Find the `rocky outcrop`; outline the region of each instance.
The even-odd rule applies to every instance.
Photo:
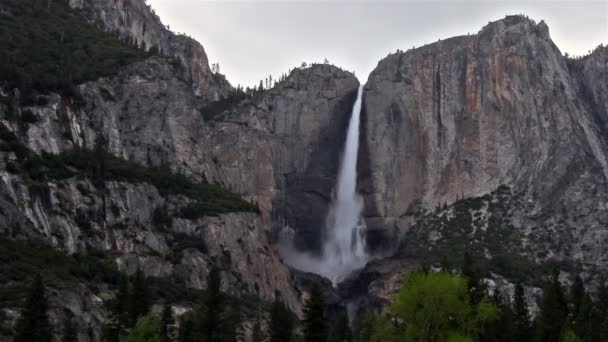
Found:
[[[194,179],[220,183],[259,205],[261,214],[235,213],[189,220],[177,217],[160,225],[154,217],[159,209],[171,216],[189,202],[186,197],[163,194],[151,184],[108,181],[101,188],[89,179],[78,176],[37,185],[9,171],[7,165],[14,157],[11,151],[4,151],[0,177],[2,234],[17,239],[40,239],[70,253],[111,255],[122,270],[132,274],[139,268],[148,276],[174,279],[194,288],[202,288],[211,264],[225,268],[223,283],[227,291],[234,294],[254,294],[264,300],[272,300],[278,291],[294,312],[299,312],[305,291],[294,286],[291,273],[270,244],[268,235],[287,226],[301,230],[302,242],[310,235],[318,239],[331,194],[351,104],[359,82],[351,74],[327,65],[295,70],[286,80],[273,88],[242,101],[224,113],[212,118],[207,113],[207,101],[199,99],[180,75],[181,66],[164,57],[155,57],[126,67],[117,76],[86,83],[77,87],[77,95],[74,99],[52,94],[46,97],[45,105],[18,108],[32,113],[35,122],[26,123],[9,120],[4,106],[2,124],[15,133],[26,146],[37,153],[59,154],[75,148],[101,146],[110,154],[151,167],[165,167]],[[95,318],[75,322],[80,326],[91,325],[94,332],[98,330],[105,313],[101,309],[94,312]]]
[[[205,51],[200,43],[184,35],[178,35],[169,30],[161,21],[150,6],[143,0],[69,0],[71,8],[79,9],[84,16],[107,31],[117,34],[120,38],[132,44],[149,49],[157,48],[160,54],[175,57],[183,64],[184,68],[181,73],[191,86],[195,94],[209,101],[215,101],[227,96],[233,89],[223,75],[211,73],[209,62]]]
[[[306,69],[297,69],[283,82],[253,99],[245,101],[223,115],[209,122],[210,128],[208,138],[211,157],[210,164],[215,166],[215,171],[205,173],[209,179],[219,181],[258,203],[265,221],[271,224],[274,239],[282,231],[294,237],[297,247],[309,250],[318,250],[327,213],[336,179],[350,113],[358,85],[357,79],[350,73],[328,65],[316,65]]]
[[[358,83],[352,74],[326,64],[293,71],[286,80],[256,95],[236,100],[221,114],[211,109],[216,101],[234,92],[223,77],[210,72],[204,49],[188,37],[172,35],[142,1],[96,1],[80,0],[69,3],[97,25],[141,46],[159,48],[161,55],[124,67],[117,75],[75,86],[74,97],[46,94],[36,104],[20,107],[0,104],[1,124],[29,149],[38,154],[59,154],[75,149],[101,147],[110,154],[149,167],[162,167],[195,180],[221,184],[259,206],[260,214],[237,212],[207,217],[187,219],[175,214],[192,200],[184,196],[164,193],[144,180],[134,183],[108,179],[101,183],[77,172],[73,177],[35,182],[11,167],[16,157],[4,141],[0,155],[0,234],[18,240],[39,240],[71,254],[104,256],[114,261],[120,270],[130,274],[140,269],[149,277],[169,279],[192,288],[203,288],[211,265],[222,267],[223,289],[234,295],[252,295],[269,302],[279,292],[288,306],[298,314],[307,290],[294,277],[270,243],[282,232],[292,232],[299,247],[313,249],[318,246],[334,185],[347,124]],[[103,284],[96,288],[80,285],[49,288],[50,316],[56,326],[72,311],[82,341],[94,340],[108,314],[106,305],[113,297],[113,291]],[[14,321],[19,312],[18,307],[4,307],[0,313]],[[25,111],[29,116],[28,123],[19,119]]]
[[[606,101],[606,79],[605,48],[600,48],[593,54],[581,60],[566,60],[552,42],[545,22],[537,23],[520,16],[511,16],[486,26],[476,35],[452,38],[409,51],[393,54],[383,60],[371,74],[365,88],[362,139],[359,168],[359,185],[365,199],[365,210],[372,246],[386,245],[388,241],[398,241],[415,221],[414,213],[454,202],[459,198],[478,196],[492,192],[502,184],[508,185],[528,203],[527,209],[511,219],[514,226],[530,236],[551,230],[576,231],[577,241],[564,241],[576,246],[576,260],[605,268],[608,254],[602,242],[606,235],[608,166],[607,162],[608,148],[605,133]],[[553,255],[563,255],[553,247]],[[557,215],[565,210],[569,215]]]

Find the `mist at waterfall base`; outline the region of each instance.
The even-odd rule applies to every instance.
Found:
[[[356,192],[357,169],[356,171],[359,143],[360,113],[361,113],[363,84],[358,89],[356,101],[353,107],[349,124],[346,141],[339,172],[337,188],[335,192],[334,199],[327,218],[323,238],[322,255],[317,256],[295,250],[291,240],[279,242],[279,251],[288,264],[297,269],[308,272],[319,274],[331,280],[334,285],[343,280],[354,271],[363,268],[368,260],[365,245],[365,224],[361,217],[362,199]]]

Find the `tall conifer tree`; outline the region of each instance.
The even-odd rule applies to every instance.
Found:
[[[13,342],[52,342],[52,330],[48,320],[47,311],[48,306],[43,282],[41,277],[37,274],[32,284],[23,310],[21,316],[16,325],[16,334]]]
[[[310,298],[305,302],[303,310],[304,316],[303,324],[304,336],[304,342],[326,342],[328,336],[327,325],[325,315],[325,305],[322,291],[318,284],[316,284],[311,288]]]
[[[536,339],[539,342],[552,342],[559,341],[565,332],[565,329],[568,317],[568,307],[562,287],[559,281],[559,271],[554,271],[552,278],[544,287],[543,298],[541,303],[537,326]]]

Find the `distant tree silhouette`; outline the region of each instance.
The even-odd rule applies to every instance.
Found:
[[[303,322],[304,340],[306,342],[326,342],[328,335],[328,330],[325,315],[325,305],[322,291],[319,285],[315,284],[312,288],[310,294],[310,298],[305,302],[303,310],[304,316]]]
[[[536,335],[536,341],[541,342],[548,342],[559,341],[565,332],[565,328],[568,316],[568,305],[561,285],[559,281],[559,271],[555,270],[551,279],[545,286],[543,292],[543,298],[540,307]]]
[[[132,289],[130,296],[130,313],[131,325],[133,325],[137,322],[139,318],[148,314],[150,307],[150,302],[148,290],[145,277],[142,271],[138,268],[136,272],[133,280]]]
[[[518,283],[515,287],[513,302],[514,321],[515,339],[517,341],[529,341],[531,337],[531,328],[530,315],[524,289],[522,285]]]
[[[16,332],[14,342],[52,342],[52,330],[48,320],[47,311],[48,306],[43,282],[40,275],[36,275],[31,285],[25,306],[19,319],[16,324]]]
[[[270,310],[270,317],[269,328],[270,342],[275,342],[288,341],[292,338],[294,323],[292,312],[287,308],[279,296],[276,296]]]

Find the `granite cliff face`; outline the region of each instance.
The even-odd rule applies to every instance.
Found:
[[[207,124],[211,127],[209,136],[211,159],[208,164],[216,167],[205,174],[210,179],[218,181],[258,203],[264,220],[272,226],[272,236],[275,240],[279,234],[286,234],[294,238],[297,247],[309,250],[318,250],[324,224],[336,179],[351,108],[357,91],[358,81],[352,74],[328,65],[315,65],[308,69],[296,70],[283,82],[261,95],[245,101]]]
[[[590,55],[575,59],[564,57],[550,39],[547,26],[520,16],[510,16],[485,26],[477,35],[456,37],[404,52],[393,53],[380,62],[365,86],[359,170],[359,188],[365,199],[365,218],[368,226],[370,247],[380,256],[390,249],[391,258],[371,263],[359,276],[344,284],[342,292],[358,291],[365,294],[352,299],[372,306],[385,302],[406,269],[418,268],[421,264],[459,267],[464,252],[472,253],[496,285],[509,287],[510,282],[525,281],[531,296],[539,291],[532,288],[542,284],[542,277],[555,267],[572,274],[580,272],[591,285],[608,266],[608,171],[607,98],[608,48],[600,46]]]
[[[228,270],[224,282],[228,290],[235,293],[252,293],[270,301],[278,290],[297,313],[300,307],[300,290],[292,286],[290,273],[270,244],[267,235],[282,228],[284,222],[295,228],[304,227],[298,234],[319,236],[318,231],[331,195],[339,152],[339,138],[348,116],[350,102],[358,84],[353,76],[328,65],[296,71],[282,84],[240,104],[232,110],[208,122],[203,119],[204,112],[186,83],[176,76],[175,66],[162,58],[153,58],[126,68],[117,77],[87,83],[78,87],[78,105],[57,95],[50,96],[48,105],[23,108],[32,112],[40,121],[24,127],[5,121],[6,126],[23,138],[22,142],[34,151],[56,154],[80,147],[104,146],[109,153],[148,166],[165,166],[194,178],[218,182],[258,204],[262,214],[237,213],[196,220],[174,219],[169,226],[159,227],[154,224],[154,212],[159,208],[174,213],[187,199],[162,195],[153,185],[109,182],[101,193],[87,180],[77,178],[48,183],[43,193],[33,193],[30,186],[2,167],[2,216],[4,233],[17,238],[42,239],[71,253],[112,253],[122,269],[132,274],[139,266],[148,276],[178,279],[195,288],[203,287],[209,265],[219,263]],[[176,251],[177,240],[185,238],[205,241],[207,249],[203,252],[192,248]],[[4,160],[13,158],[9,152]]]
[[[550,39],[547,26],[542,22],[537,24],[523,17],[513,16],[487,25],[476,35],[452,38],[403,53],[392,54],[381,62],[372,73],[366,86],[360,171],[360,188],[365,197],[366,217],[373,241],[402,236],[414,220],[412,215],[420,208],[428,209],[466,197],[479,196],[491,192],[504,183],[522,194],[530,204],[529,216],[546,209],[559,210],[562,206],[579,213],[594,212],[584,216],[590,221],[576,225],[585,232],[583,240],[592,239],[593,234],[603,234],[605,227],[601,221],[606,213],[606,180],[608,176],[607,150],[605,134],[605,88],[606,80],[605,47],[581,60],[566,60]]]
[[[226,96],[232,91],[232,87],[222,75],[212,73],[209,66],[209,62],[205,51],[200,43],[184,35],[177,35],[168,29],[145,1],[137,0],[69,0],[70,7],[81,10],[81,14],[107,31],[115,33],[120,38],[148,49],[157,48],[161,54],[169,55],[178,59],[185,67],[181,72],[182,76],[191,84],[192,89],[196,95],[210,101],[218,100]]]
[[[278,291],[294,312],[299,313],[306,289],[300,287],[270,242],[285,230],[294,234],[300,247],[313,248],[317,245],[334,184],[343,140],[358,81],[352,74],[326,64],[293,71],[286,80],[267,90],[241,100],[219,114],[210,109],[215,102],[232,94],[234,90],[222,76],[211,73],[203,47],[195,41],[169,32],[142,1],[70,1],[71,6],[104,29],[149,47],[157,47],[162,54],[125,67],[116,75],[76,86],[74,98],[48,93],[40,103],[12,108],[0,103],[3,132],[11,132],[18,142],[37,154],[55,155],[81,148],[101,147],[110,154],[148,167],[162,167],[194,180],[220,184],[259,206],[260,213],[238,212],[188,219],[176,214],[192,200],[184,196],[164,193],[151,183],[107,180],[101,184],[83,175],[34,183],[10,167],[16,157],[10,149],[1,151],[0,184],[0,232],[17,240],[40,240],[68,253],[108,256],[123,271],[132,275],[139,267],[148,277],[172,280],[193,288],[203,288],[210,265],[221,266],[224,290],[236,295],[253,295],[270,302]],[[75,321],[82,340],[94,339],[107,313],[100,305],[113,296],[110,290],[93,290],[83,285],[75,288],[50,289],[52,320],[63,321],[65,309],[78,314]],[[15,308],[5,308],[3,314],[16,318]],[[31,117],[28,123],[18,120],[26,111]],[[161,210],[174,218],[156,217]]]
[[[192,288],[202,288],[211,264],[223,267],[223,287],[230,293],[272,300],[278,291],[289,306],[298,313],[307,288],[319,278],[289,270],[271,244],[286,235],[300,249],[318,253],[337,175],[349,118],[359,83],[353,74],[326,64],[297,69],[274,87],[234,101],[218,112],[217,101],[231,97],[234,90],[222,75],[211,73],[203,46],[190,38],[172,34],[142,0],[70,0],[69,4],[90,21],[125,40],[159,50],[162,54],[124,67],[117,75],[77,85],[73,97],[47,93],[40,102],[15,108],[0,103],[3,147],[9,134],[37,155],[55,155],[76,149],[100,147],[109,154],[147,167],[166,169],[192,180],[220,184],[258,207],[260,212],[231,212],[212,216],[187,218],[177,213],[193,201],[185,195],[166,193],[150,182],[96,181],[84,175],[34,182],[13,169],[17,151],[2,148],[0,159],[0,233],[15,240],[40,240],[68,253],[105,256],[128,274],[140,269],[149,277],[178,281]],[[392,54],[378,64],[365,86],[357,185],[364,198],[369,246],[377,255],[391,254],[393,258],[375,261],[328,296],[337,309],[341,297],[372,307],[381,307],[402,282],[404,271],[417,269],[422,261],[436,264],[439,257],[458,258],[465,249],[485,258],[493,275],[508,282],[517,276],[512,264],[535,270],[556,262],[568,264],[569,271],[581,271],[590,279],[608,264],[608,48],[601,47],[582,59],[565,59],[550,40],[547,25],[516,16],[488,24],[476,35],[452,38],[403,53]],[[58,330],[66,308],[77,316],[76,323],[82,340],[93,340],[108,313],[100,306],[114,295],[108,288],[93,289],[83,285],[50,289],[51,317]],[[10,318],[18,317],[18,310],[11,306],[0,311]]]

